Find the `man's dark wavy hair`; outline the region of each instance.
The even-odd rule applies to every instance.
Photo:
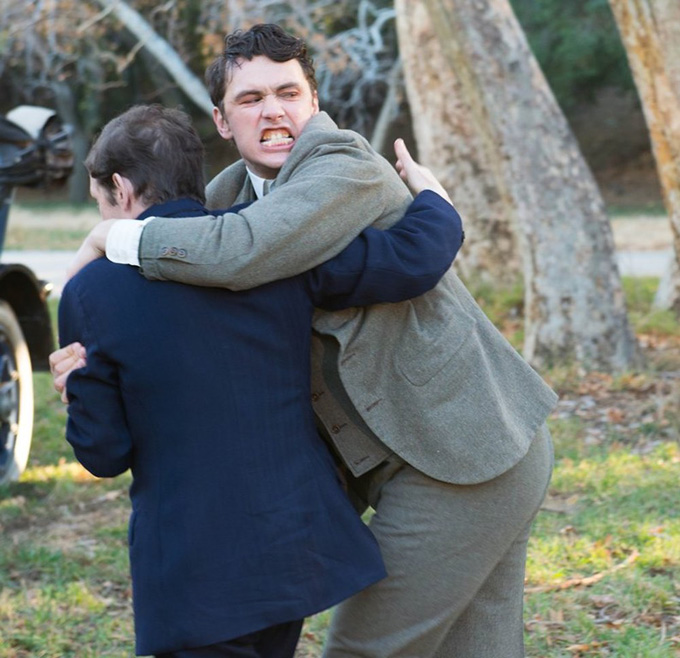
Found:
[[[181,110],[166,108],[155,104],[134,106],[108,123],[103,129],[92,147],[85,161],[85,165],[91,177],[97,181],[105,191],[111,203],[115,203],[115,187],[112,177],[115,172],[129,179],[132,183],[135,194],[146,204],[151,205],[181,198],[189,198],[205,203],[204,150],[200,137],[192,126],[190,117]]]
[[[246,31],[238,30],[225,37],[225,47],[221,54],[212,62],[206,71],[205,78],[212,102],[224,114],[223,100],[233,68],[240,66],[240,60],[251,60],[257,56],[264,56],[276,62],[286,62],[294,59],[298,60],[313,92],[317,90],[314,64],[304,41],[291,35],[276,24],[257,24]]]

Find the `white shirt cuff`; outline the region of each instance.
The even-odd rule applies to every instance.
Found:
[[[139,266],[139,247],[142,231],[145,225],[153,219],[153,217],[142,220],[117,220],[111,227],[108,233],[106,241],[106,257],[111,261],[115,263]]]

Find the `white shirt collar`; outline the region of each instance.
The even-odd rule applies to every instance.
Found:
[[[264,196],[264,185],[265,181],[271,179],[266,179],[259,176],[253,173],[250,169],[246,167],[247,173],[249,177],[257,198],[260,199]]]

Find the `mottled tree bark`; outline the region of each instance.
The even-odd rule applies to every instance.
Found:
[[[521,263],[513,226],[516,213],[507,185],[497,133],[487,113],[484,96],[468,60],[468,53],[460,39],[451,40],[444,48],[435,29],[426,2],[396,0],[398,37],[401,55],[404,61],[404,73],[420,160],[433,170],[450,194],[462,216],[466,219],[466,246],[457,259],[458,270],[468,280],[477,279],[498,285],[509,284],[521,276]]]
[[[675,262],[668,279],[662,287],[664,299],[658,299],[663,306],[671,307],[680,315],[680,2],[676,0],[610,0],[610,4],[618,25],[641,100],[650,134],[654,155],[674,238]]]
[[[629,368],[637,359],[636,343],[627,318],[609,221],[598,189],[564,117],[543,76],[507,0],[396,0],[398,35],[421,161],[440,175],[465,219],[471,245],[464,246],[468,262],[462,274],[481,267],[498,280],[504,270],[513,272],[513,239],[517,239],[525,283],[525,357],[537,367],[573,360],[587,367],[614,371]]]

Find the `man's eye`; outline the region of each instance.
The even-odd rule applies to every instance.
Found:
[[[289,99],[297,97],[300,93],[297,91],[290,91],[286,92],[282,92],[280,95],[282,98]]]
[[[253,96],[249,96],[241,99],[241,104],[245,104],[246,105],[255,103],[259,101],[260,97]]]

